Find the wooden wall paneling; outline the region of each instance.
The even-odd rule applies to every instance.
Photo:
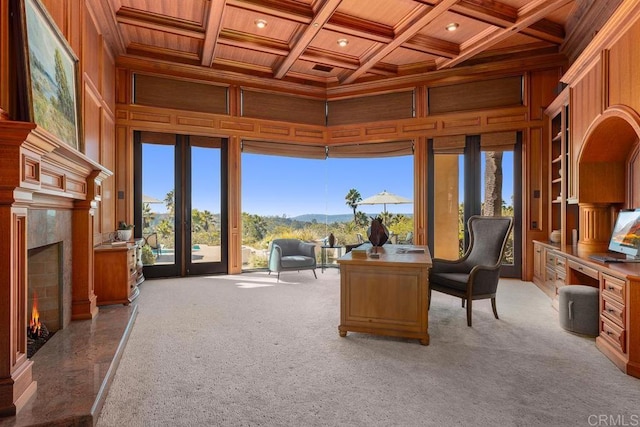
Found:
[[[100,127],[101,119],[101,100],[91,84],[84,84],[83,97],[83,119],[84,141],[84,152],[86,156],[97,162],[100,162],[100,147],[101,131]]]
[[[108,179],[102,182],[101,195],[101,202],[99,205],[99,228],[95,231],[98,233],[109,233],[117,228],[117,223],[115,222],[116,214],[116,191],[114,179]],[[106,110],[102,109],[101,122],[100,163],[109,170],[115,170],[116,165],[115,138],[115,123],[113,118]]]
[[[132,153],[133,142],[132,133],[127,126],[116,125],[115,134],[115,145],[116,161],[114,170],[115,182],[115,193],[114,197],[116,201],[115,205],[116,213],[114,220],[114,225],[120,221],[133,222],[133,210],[128,208],[132,204],[133,196],[133,168],[127,168],[127,163],[133,164]]]
[[[627,193],[626,198],[627,200],[626,207],[640,207],[640,145],[636,145],[629,157],[628,168]]]
[[[428,200],[428,190],[429,184],[428,180],[429,172],[427,167],[428,163],[428,151],[427,138],[423,137],[419,137],[414,140],[414,200],[413,204],[414,216],[414,244],[421,245],[427,245],[428,239],[428,211],[429,207]]]
[[[570,119],[569,123],[570,129],[571,157],[569,160],[573,166],[578,164],[578,156],[581,151],[587,129],[594,119],[602,113],[603,101],[603,83],[602,78],[603,74],[601,57],[597,57],[594,61],[586,70],[582,78],[573,85],[570,92]],[[574,171],[578,168],[574,167],[569,170]]]
[[[237,85],[231,85],[228,90],[228,112],[230,116],[236,117],[241,116],[241,88]]]
[[[97,89],[98,93],[101,93],[101,88],[102,80],[100,75],[101,69],[102,47],[102,43],[97,23],[94,20],[90,10],[85,3],[83,6],[83,12],[84,18],[82,22],[84,23],[82,37],[81,63],[85,79],[89,79]]]
[[[241,194],[241,140],[236,136],[231,136],[228,141],[228,184],[229,188],[228,195],[228,240],[229,244],[228,251],[228,274],[238,274],[242,272],[242,217]]]
[[[551,68],[553,69],[534,71],[527,73],[528,89],[528,101],[530,120],[545,120],[544,109],[559,95],[558,87],[561,76],[561,70],[558,68]]]
[[[131,72],[127,69],[117,67],[115,71],[115,104],[121,104],[126,105],[132,103],[132,92],[131,83],[132,83]]]
[[[546,127],[533,127],[523,132],[522,157],[522,173],[524,178],[522,182],[522,194],[523,230],[522,237],[523,249],[522,258],[523,262],[522,275],[523,280],[532,280],[533,274],[533,251],[533,240],[547,240],[548,236],[547,212],[549,208],[548,185],[548,158],[547,154],[548,139],[544,136],[548,134]]]
[[[17,68],[9,65],[10,42],[9,37],[9,28],[10,24],[9,15],[9,0],[0,0],[0,120],[8,119],[10,114],[12,96],[10,91],[14,88],[10,81],[11,69]]]
[[[132,129],[209,136],[222,136],[236,135],[245,139],[264,140],[286,142],[307,142],[315,144],[320,143],[324,144],[326,139],[326,126],[321,126],[271,121],[224,115],[191,112],[136,105],[127,105],[117,104],[116,109],[117,124],[128,126]]]
[[[637,48],[637,42],[640,38],[640,22],[637,22],[632,28],[617,41],[609,50],[609,78],[608,82],[609,96],[609,105],[616,105],[621,104],[629,106],[637,111],[640,111],[640,70],[638,66],[640,63],[640,52]]]
[[[103,41],[102,46],[102,50],[100,76],[101,79],[100,90],[104,105],[103,106],[109,110],[110,114],[114,114],[116,99],[116,92],[115,88],[116,76],[115,59],[111,51]]]

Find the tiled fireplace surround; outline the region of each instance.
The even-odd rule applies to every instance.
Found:
[[[101,238],[94,230],[94,211],[100,198],[101,182],[112,173],[74,149],[66,145],[31,123],[0,120],[0,416],[15,415],[35,393],[37,385],[32,376],[32,362],[26,355],[28,250],[62,241],[62,286],[66,288],[62,293],[63,327],[70,321],[93,318],[98,312],[93,285],[93,254],[94,238]]]

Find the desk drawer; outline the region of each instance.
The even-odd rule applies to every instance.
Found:
[[[600,336],[602,337],[611,344],[618,350],[623,353],[627,352],[626,351],[625,340],[625,330],[617,326],[611,322],[605,317],[601,316],[601,321]]]
[[[624,306],[619,303],[615,301],[608,295],[604,294],[602,300],[602,315],[609,319],[613,322],[619,326],[623,328],[625,327],[625,311]]]
[[[614,300],[624,305],[625,297],[625,281],[616,277],[611,276],[607,274],[603,273],[602,276],[602,288],[603,296],[610,296]]]
[[[571,269],[577,271],[586,275],[594,279],[598,279],[598,270],[576,262],[571,260],[568,261],[569,267]]]

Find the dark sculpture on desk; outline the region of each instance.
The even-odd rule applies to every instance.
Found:
[[[375,218],[371,218],[371,224],[367,231],[367,233],[369,240],[374,247],[378,247],[384,245],[387,241],[389,237],[389,231],[383,223],[382,217],[377,217]]]

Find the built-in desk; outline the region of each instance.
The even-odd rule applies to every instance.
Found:
[[[560,287],[581,284],[599,288],[600,332],[596,340],[596,346],[625,373],[640,378],[640,263],[602,263],[578,254],[576,248],[571,246],[563,247],[545,242],[535,241],[534,245],[535,261],[539,264],[534,267],[534,282],[554,300]],[[560,280],[561,274],[553,275],[553,286],[547,275],[551,269],[557,273],[564,268],[564,280]]]

